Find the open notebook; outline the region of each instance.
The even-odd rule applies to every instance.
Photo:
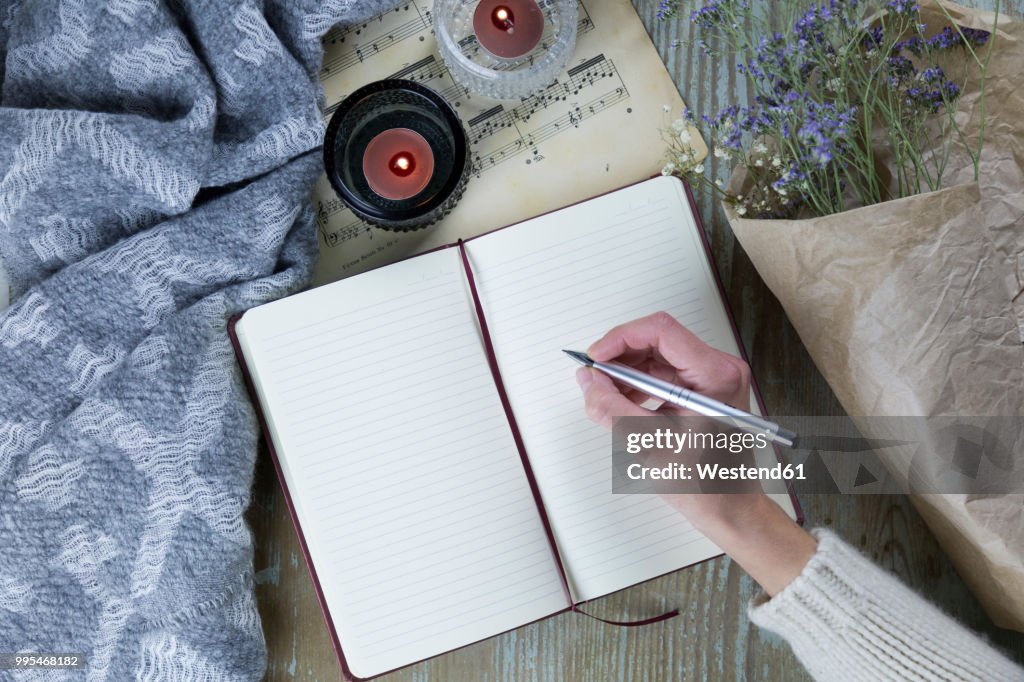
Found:
[[[585,418],[573,364],[560,349],[584,348],[616,324],[659,310],[670,312],[709,344],[735,355],[740,352],[684,185],[675,178],[657,178],[470,240],[464,244],[512,414],[522,441],[522,454],[493,377],[459,247],[444,248],[250,310],[235,323],[234,334],[261,410],[270,443],[346,674],[371,677],[508,630],[721,553],[657,496],[612,494],[611,435]],[[795,514],[788,496],[778,502]]]

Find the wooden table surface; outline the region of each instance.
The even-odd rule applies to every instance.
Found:
[[[732,561],[721,557],[613,595],[587,607],[592,614],[612,618],[635,618],[658,613],[664,604],[679,605],[681,617],[639,629],[610,626],[575,614],[556,616],[386,676],[386,682],[422,681],[639,680],[810,680],[784,641],[751,625],[745,610],[756,586]],[[250,518],[256,540],[255,564],[258,600],[268,647],[268,680],[338,680],[342,676],[268,455],[260,454]],[[986,636],[1016,660],[1024,661],[1024,635],[995,628],[962,582],[907,499],[899,496],[811,495],[801,499],[808,525],[830,528],[943,609]],[[698,202],[730,304],[770,414],[839,415],[843,410],[810,359],[778,303],[763,284],[716,205],[706,199]],[[688,35],[685,21],[658,22],[655,16],[658,0],[633,0],[685,101],[698,112],[713,111],[745,94],[739,90],[732,62],[697,58],[684,47],[674,48],[672,42]],[[1020,16],[1024,0],[1003,0],[1002,7]],[[729,170],[712,158],[709,172],[724,178]]]

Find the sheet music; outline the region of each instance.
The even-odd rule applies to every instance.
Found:
[[[629,0],[588,0],[580,3],[577,46],[566,70],[548,89],[524,100],[498,101],[473,95],[454,82],[437,51],[432,31],[431,0],[415,0],[359,26],[334,29],[324,37],[325,54],[321,76],[326,96],[325,119],[332,114],[347,94],[367,83],[388,77],[407,78],[431,87],[451,102],[460,114],[470,139],[473,177],[459,206],[437,226],[411,233],[393,233],[369,227],[343,206],[323,174],[314,193],[321,250],[314,282],[320,284],[376,267],[404,256],[510,224],[619,187],[656,173],[664,163],[664,146],[658,130],[666,124],[665,104],[678,116],[684,104]]]
[[[738,349],[679,180],[661,177],[467,243],[500,369],[577,601],[595,598],[721,553],[658,495],[611,493],[611,434],[587,419],[575,377],[576,368],[560,349],[585,349],[616,324],[664,309],[710,345],[736,355]],[[792,512],[788,496],[775,499]]]
[[[484,354],[457,249],[446,249],[382,270],[253,309],[237,324],[238,331],[307,543],[348,663],[356,675],[365,677],[442,653],[564,609],[567,605],[561,579]]]

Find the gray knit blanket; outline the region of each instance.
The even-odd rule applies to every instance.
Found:
[[[265,648],[252,588],[253,538],[244,521],[256,452],[257,425],[233,357],[225,322],[234,314],[307,285],[317,247],[310,192],[319,171],[323,127],[319,83],[320,37],[336,23],[366,19],[387,0],[298,1],[0,0],[0,257],[12,283],[13,305],[0,315],[0,652],[64,652],[85,655],[86,669],[40,674],[39,679],[258,680],[265,669]],[[0,679],[34,679],[36,674],[0,671]]]

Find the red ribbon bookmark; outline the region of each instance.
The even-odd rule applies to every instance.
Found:
[[[680,612],[677,608],[659,615],[635,621],[617,621],[601,618],[585,612],[579,609],[578,605],[573,604],[570,611],[572,611],[609,625],[627,627],[642,626],[661,622],[672,618],[678,616]]]

